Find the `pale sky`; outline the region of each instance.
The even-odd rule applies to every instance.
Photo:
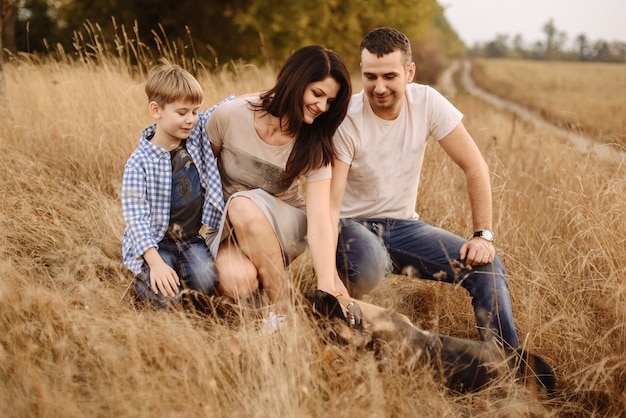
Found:
[[[445,8],[445,16],[453,28],[470,48],[474,43],[494,40],[498,34],[509,34],[511,40],[516,34],[521,34],[526,45],[539,41],[543,41],[546,37],[542,30],[543,26],[552,18],[556,29],[567,34],[567,46],[571,46],[574,39],[583,32],[589,41],[603,40],[610,41],[618,40],[626,43],[626,0],[439,0],[439,4]]]

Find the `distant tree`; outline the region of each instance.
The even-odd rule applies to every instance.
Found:
[[[464,56],[467,52],[467,47],[459,37],[446,18],[442,8],[440,13],[435,13],[434,18],[434,28],[436,35],[437,42],[441,47],[440,52],[451,58],[456,58]]]
[[[585,61],[588,59],[589,49],[589,42],[586,35],[581,33],[576,37],[575,42],[577,48],[578,54],[578,59],[581,61]]]
[[[314,2],[307,0],[205,0],[159,0],[19,0],[15,21],[16,46],[18,51],[41,53],[70,53],[82,57],[101,48],[130,58],[125,48],[162,52],[162,47],[181,59],[198,58],[204,64],[219,66],[238,60],[249,62],[275,63],[282,62],[293,50],[308,44],[320,44],[333,49],[341,55],[353,71],[358,70],[358,44],[365,33],[378,26],[393,26],[405,33],[413,43],[415,56],[420,57],[423,74],[434,74],[445,62],[445,55],[462,56],[465,52],[465,47],[444,16],[444,10],[436,0],[321,0]],[[139,58],[151,60],[154,54],[146,53]],[[5,3],[18,0],[0,0]]]
[[[514,57],[519,58],[521,58],[525,57],[526,53],[524,42],[523,38],[521,34],[516,34],[512,41],[513,53]]]
[[[610,56],[610,52],[609,45],[606,41],[600,40],[595,43],[593,47],[592,56],[594,61],[607,61]]]
[[[241,32],[247,32],[253,34],[254,38],[249,40],[252,45],[256,46],[257,54],[270,61],[281,61],[292,51],[306,44],[322,44],[334,49],[338,49],[336,33],[341,32],[345,39],[352,39],[356,33],[360,33],[361,28],[358,22],[359,12],[357,1],[349,0],[341,3],[332,1],[320,2],[314,2],[271,0],[251,0],[240,4],[236,8],[232,8],[229,12],[233,19],[235,30]],[[335,16],[347,17],[347,21],[339,21]]]
[[[568,39],[568,37],[567,33],[563,31],[559,31],[557,34],[555,43],[554,44],[554,54],[553,58],[559,58],[563,51]]]
[[[544,59],[545,57],[545,50],[546,48],[543,42],[539,41],[535,41],[532,45],[530,54],[533,59]]]
[[[508,41],[508,35],[504,34],[498,34],[495,40],[488,43],[486,47],[486,53],[487,57],[504,57],[509,54]]]
[[[303,45],[311,43],[321,43],[335,50],[355,68],[358,63],[358,45],[362,36],[370,30],[378,26],[393,26],[406,33],[411,40],[422,40],[435,26],[435,19],[444,12],[435,0],[398,0],[394,1],[364,0],[331,0],[312,2],[308,0],[294,0],[287,2],[280,0],[249,0],[236,9],[232,9],[233,20],[238,30],[247,30],[257,34],[258,38],[255,42],[267,60],[282,60],[293,50]]]
[[[18,51],[35,52],[46,52],[49,47],[64,41],[63,35],[58,28],[66,22],[57,19],[56,8],[55,3],[45,0],[20,0],[17,9],[15,21],[15,26],[16,46]],[[65,44],[67,47],[71,46],[71,38],[67,38]]]
[[[537,59],[570,60],[590,60],[608,62],[626,62],[626,42],[620,41],[608,42],[604,40],[598,40],[592,43],[585,34],[581,33],[574,40],[570,49],[566,48],[568,37],[567,33],[557,29],[552,18],[542,26],[546,36],[545,41],[538,40],[534,42],[526,49],[522,38],[519,34],[514,37],[509,48],[507,35],[497,34],[495,39],[482,44],[476,43],[469,51],[469,55],[473,57],[507,57]]]
[[[545,47],[545,58],[550,59],[555,57],[556,53],[556,49],[557,29],[552,18],[549,21],[545,23],[542,29],[546,36]]]
[[[15,13],[15,1],[11,0],[0,0],[0,107],[3,111],[10,112],[8,101],[6,94],[6,87],[4,73],[4,48],[7,48],[10,52],[14,52],[15,48],[14,38],[13,21]]]
[[[0,0],[0,51],[3,52],[5,50],[11,53],[16,53],[15,31],[16,0]]]
[[[618,41],[614,41],[609,44],[609,49],[612,57],[612,61],[619,62],[626,62],[626,42]]]

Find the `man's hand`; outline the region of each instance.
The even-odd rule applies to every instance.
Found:
[[[460,259],[465,261],[465,263],[472,266],[485,265],[493,262],[495,255],[495,249],[492,243],[479,237],[475,237],[464,243],[460,250]]]

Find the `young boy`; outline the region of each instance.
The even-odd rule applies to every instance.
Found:
[[[121,197],[123,213],[126,224],[122,246],[124,263],[136,275],[135,288],[138,298],[159,308],[179,302],[181,289],[187,288],[205,293],[213,292],[218,282],[216,269],[205,239],[212,238],[223,214],[224,202],[219,173],[205,129],[207,119],[217,105],[205,112],[199,111],[203,98],[203,91],[197,80],[189,73],[178,66],[164,63],[150,73],[145,88],[149,103],[149,111],[156,123],[143,130],[138,147],[128,159],[124,171]]]

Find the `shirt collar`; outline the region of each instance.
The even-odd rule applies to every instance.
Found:
[[[142,131],[139,142],[139,146],[152,158],[156,160],[162,158],[166,154],[170,154],[165,150],[157,145],[153,145],[151,141],[156,131],[156,124],[152,124],[154,125],[149,126]]]

